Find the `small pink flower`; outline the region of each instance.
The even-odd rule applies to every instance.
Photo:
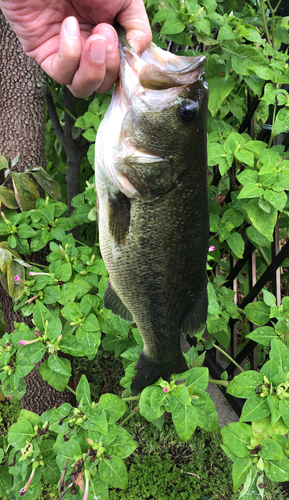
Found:
[[[60,334],[57,340],[59,342],[62,338],[62,334]]]
[[[24,340],[17,342],[21,345],[26,345],[31,344],[38,341],[38,339],[36,339],[34,340],[26,341]]]
[[[20,281],[20,278],[17,274],[14,278],[14,281],[17,281],[15,282]]]
[[[169,388],[168,387],[164,387],[163,390],[164,393],[168,393],[169,392]]]
[[[215,250],[215,246],[211,245],[209,248],[209,252],[211,252]]]
[[[19,493],[21,496],[25,495],[30,485],[34,475],[36,469],[33,469],[27,483],[26,484],[20,491]]]

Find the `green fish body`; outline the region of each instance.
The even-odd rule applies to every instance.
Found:
[[[121,47],[121,59],[120,76],[109,108],[99,129],[96,142],[95,171],[98,207],[99,238],[102,255],[110,276],[110,282],[104,297],[104,306],[128,321],[135,321],[144,341],[144,347],[136,366],[137,372],[131,384],[132,394],[138,393],[161,377],[168,379],[172,373],[180,373],[188,369],[180,347],[180,330],[184,335],[197,333],[204,327],[207,313],[207,284],[206,263],[209,229],[208,220],[206,142],[207,85],[204,79],[204,57],[181,57],[163,51],[152,44],[140,59],[129,47]]]

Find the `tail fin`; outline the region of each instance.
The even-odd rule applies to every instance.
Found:
[[[148,356],[143,352],[141,353],[138,361],[135,367],[137,373],[132,381],[131,386],[131,391],[133,395],[138,394],[146,387],[153,384],[161,377],[168,381],[172,373],[182,373],[188,369],[187,364],[183,355],[180,350],[179,354],[175,353],[174,355],[175,359],[171,362],[168,362],[164,359],[161,361],[159,363]]]

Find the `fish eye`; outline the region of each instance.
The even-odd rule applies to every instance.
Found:
[[[187,99],[181,103],[181,104],[178,109],[178,113],[181,120],[187,122],[193,119],[196,113],[197,109],[197,105],[194,101]]]

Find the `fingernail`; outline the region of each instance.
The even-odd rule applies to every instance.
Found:
[[[109,29],[110,30],[102,30],[102,35],[105,36],[107,43],[107,50],[111,50],[115,49],[118,43],[118,39],[116,35],[113,31]]]
[[[107,49],[106,44],[104,40],[99,39],[98,41],[92,43],[90,47],[90,56],[93,61],[99,63],[104,63],[104,62],[106,58],[106,51]]]
[[[67,31],[70,36],[74,36],[75,37],[79,36],[79,28],[77,20],[73,17],[68,17],[65,24],[66,28]]]

